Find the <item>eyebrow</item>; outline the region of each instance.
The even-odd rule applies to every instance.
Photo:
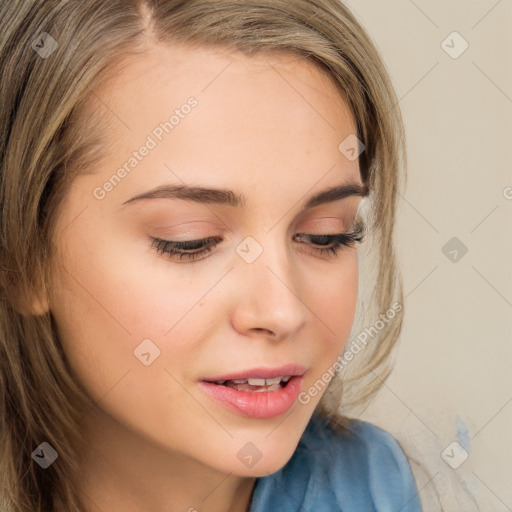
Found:
[[[179,199],[201,203],[224,205],[241,208],[245,208],[247,203],[246,197],[229,189],[209,188],[199,186],[179,185],[168,184],[159,186],[155,188],[137,195],[122,203],[123,205],[143,200],[158,199]],[[351,196],[367,196],[369,192],[368,186],[352,182],[348,182],[340,185],[324,189],[308,198],[302,207],[303,211],[319,205],[333,202]]]

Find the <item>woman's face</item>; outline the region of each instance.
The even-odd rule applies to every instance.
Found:
[[[334,245],[320,236],[351,231],[361,197],[332,195],[306,207],[308,200],[322,191],[349,183],[362,185],[357,159],[347,157],[338,146],[355,131],[354,119],[328,77],[299,57],[268,55],[255,57],[178,47],[152,47],[146,55],[135,58],[92,98],[96,107],[106,113],[108,124],[108,158],[73,181],[60,208],[55,232],[56,272],[48,306],[70,364],[86,391],[97,403],[103,420],[117,426],[120,440],[126,433],[163,451],[236,476],[259,476],[278,470],[289,459],[327,384],[322,379],[342,351],[354,319],[358,284],[357,247],[341,246],[337,255],[318,244]],[[273,383],[266,392],[257,379],[235,385],[229,378],[291,377],[285,387]],[[300,401],[296,397],[316,384],[320,392]],[[158,240],[184,242],[211,239],[177,247]],[[196,254],[168,254],[172,247]],[[99,422],[92,426],[98,439],[103,429]],[[229,377],[223,385],[203,382],[222,378]],[[170,188],[151,195],[156,186]],[[296,237],[300,233],[315,237]]]

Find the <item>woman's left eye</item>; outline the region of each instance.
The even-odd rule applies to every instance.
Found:
[[[336,256],[343,247],[350,247],[364,239],[365,235],[365,228],[363,224],[359,224],[353,231],[346,232],[330,235],[320,235],[297,233],[293,239],[302,244],[306,244],[312,246],[310,250],[318,254],[323,255]],[[159,254],[167,254],[172,258],[180,261],[185,260],[189,262],[204,258],[214,247],[222,241],[221,237],[215,236],[209,238],[179,242],[150,237],[152,241],[152,246]]]

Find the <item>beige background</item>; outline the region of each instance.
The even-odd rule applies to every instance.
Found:
[[[376,43],[389,70],[400,100],[408,137],[409,167],[407,187],[400,201],[398,244],[406,297],[406,318],[392,375],[362,417],[389,430],[421,467],[413,464],[425,510],[440,510],[432,504],[434,486],[446,511],[512,511],[512,262],[512,9],[512,0],[351,0],[346,2]],[[469,457],[454,470],[441,458],[441,452],[454,441],[467,448]],[[456,30],[470,46],[457,58],[450,57],[440,44]],[[457,237],[467,248],[467,253],[454,263],[441,250],[452,237]],[[463,41],[451,38],[447,43],[454,52],[462,48]],[[458,456],[449,450],[445,453],[455,465]]]

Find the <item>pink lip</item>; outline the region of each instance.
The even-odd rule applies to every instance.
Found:
[[[301,389],[304,375],[294,375],[284,387],[276,391],[257,392],[245,391],[240,391],[233,388],[215,384],[212,382],[200,381],[199,386],[212,398],[233,412],[249,417],[260,419],[272,418],[281,415],[290,409],[296,402]],[[272,376],[263,378],[271,378],[274,376],[290,375],[290,372],[276,373],[276,370],[271,370]],[[237,378],[245,378],[248,374],[246,371],[242,376]],[[229,380],[231,379],[215,378],[215,380]],[[262,376],[261,372],[256,375],[254,372],[254,376]]]
[[[245,370],[235,373],[217,376],[207,377],[200,381],[213,382],[224,380],[244,379],[251,378],[263,378],[268,379],[277,377],[292,376],[301,376],[305,373],[306,369],[304,366],[296,364],[290,364],[275,368],[257,368]]]
[[[279,416],[291,408],[297,400],[306,370],[304,366],[296,364],[289,364],[274,368],[254,368],[229,374],[207,377],[199,382],[200,387],[212,398],[230,410],[244,416],[261,419]],[[229,387],[215,384],[216,381],[254,378],[263,378],[267,379],[285,376],[292,376],[285,386],[278,390],[261,392],[242,391]]]

